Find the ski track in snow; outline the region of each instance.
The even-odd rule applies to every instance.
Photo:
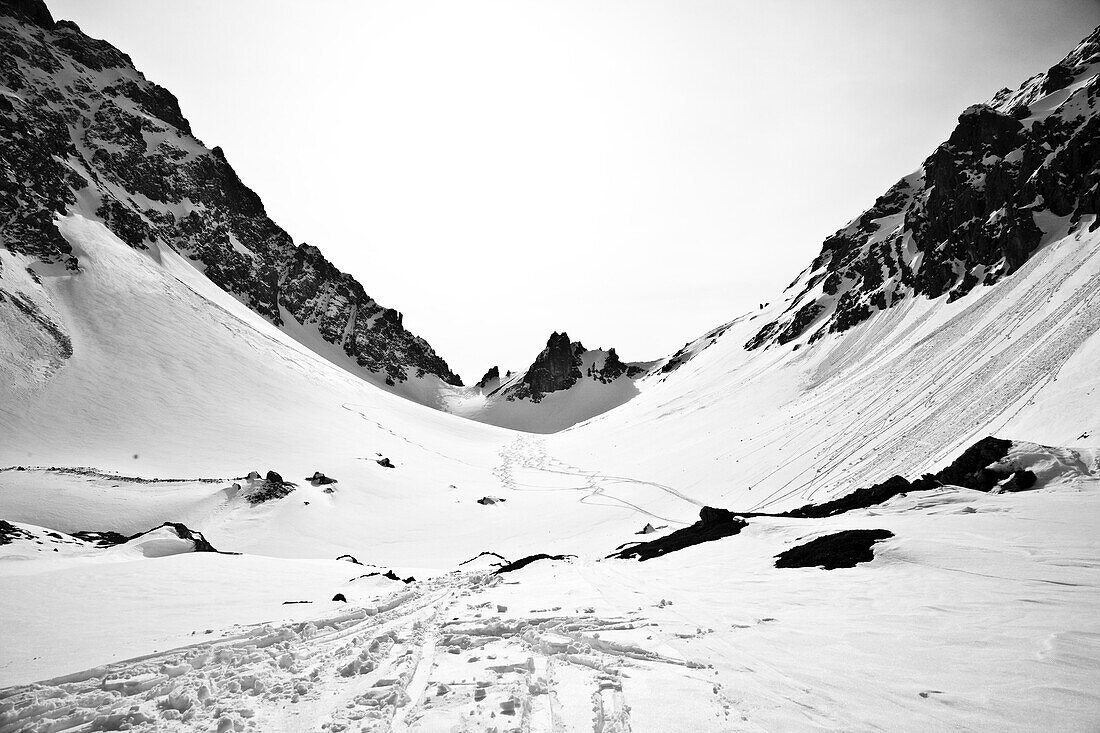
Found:
[[[911,348],[905,348],[924,318],[914,319],[905,329],[895,330],[888,318],[870,325],[856,337],[839,342],[838,350],[817,372],[782,422],[751,437],[755,447],[740,454],[745,458],[782,449],[814,454],[814,464],[787,480],[746,510],[763,510],[796,499],[801,502],[827,499],[821,490],[842,480],[847,487],[870,485],[896,472],[913,478],[916,472],[942,463],[960,448],[1008,423],[1057,375],[1060,368],[1092,334],[1100,330],[1100,279],[1090,276],[1067,298],[1054,298],[1059,288],[1081,271],[1096,270],[1098,254],[1093,248],[1062,246],[1056,258],[1048,250],[1030,259],[1017,275],[1000,283],[995,297],[982,298]],[[758,484],[786,467],[778,461],[772,471],[756,478]],[[873,448],[874,461],[863,461]],[[834,379],[839,375],[856,375],[848,379]]]
[[[603,474],[597,471],[583,469],[566,463],[548,454],[544,439],[528,435],[518,435],[514,441],[501,449],[500,454],[501,464],[492,470],[504,490],[523,491],[582,492],[579,503],[620,507],[634,511],[642,515],[665,522],[684,525],[688,523],[652,512],[634,502],[654,489],[694,506],[701,507],[703,503],[663,484],[644,480]],[[528,471],[546,476],[560,476],[584,479],[584,486],[546,486],[522,482],[516,475],[518,471]],[[631,501],[608,492],[608,486],[615,484],[625,487],[635,500]]]
[[[0,691],[0,733],[20,731],[175,730],[401,731],[420,730],[490,730],[559,733],[572,730],[617,733],[631,732],[629,696],[624,688],[624,671],[670,666],[686,673],[703,665],[651,651],[634,643],[609,640],[600,636],[652,625],[637,612],[599,617],[589,609],[567,615],[558,608],[511,616],[489,602],[473,603],[471,597],[506,581],[480,573],[453,573],[394,592],[387,600],[303,622],[258,625],[235,629],[227,637],[111,664],[49,680]]]

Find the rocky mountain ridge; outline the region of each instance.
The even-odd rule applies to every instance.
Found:
[[[75,212],[100,221],[129,246],[155,254],[158,247],[171,248],[187,257],[212,281],[277,326],[299,331],[298,323],[347,355],[347,367],[388,386],[432,375],[452,386],[462,382],[427,342],[404,328],[401,314],[374,301],[355,278],[333,266],[316,247],[297,243],[269,217],[260,198],[239,179],[220,147],[208,148],[194,137],[174,95],[144,77],[128,56],[106,42],[88,37],[71,21],[55,21],[41,0],[5,0],[0,5],[0,240],[9,252],[24,256],[28,263],[54,264],[79,274],[80,258],[54,225],[57,216]],[[14,303],[20,294],[7,293]]]
[[[622,376],[633,378],[644,373],[646,369],[636,364],[623,364],[614,348],[592,350],[586,349],[582,343],[570,341],[567,332],[553,332],[545,347],[536,357],[530,367],[510,381],[501,384],[498,367],[492,367],[482,380],[488,385],[494,377],[499,385],[490,395],[499,394],[509,401],[522,400],[538,403],[548,394],[568,390],[583,379],[590,379],[607,385]]]
[[[973,105],[963,112],[953,133],[915,172],[901,179],[849,224],[825,240],[819,256],[787,289],[792,294],[783,313],[758,330],[744,345],[749,350],[794,342],[813,342],[829,334],[842,332],[911,297],[959,299],[980,285],[992,285],[1017,271],[1039,247],[1044,233],[1063,226],[1096,228],[1100,202],[1100,118],[1097,95],[1100,90],[1100,27],[1057,64],[1023,83],[1017,90],[1002,89],[989,103]]]

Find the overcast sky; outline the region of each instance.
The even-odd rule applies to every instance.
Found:
[[[177,95],[194,131],[209,146],[221,145],[244,182],[260,194],[271,216],[297,240],[315,244],[383,304],[404,311],[406,327],[426,338],[470,384],[492,363],[516,370],[529,364],[554,329],[592,346],[614,346],[625,361],[657,358],[760,302],[774,299],[819,250],[821,242],[922,161],[950,133],[962,109],[1053,65],[1100,21],[1100,3],[1090,0],[934,0],[885,2],[629,0],[480,1],[48,0],[55,17],[71,19],[130,54],[139,70]]]

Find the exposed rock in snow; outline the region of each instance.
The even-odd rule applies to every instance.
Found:
[[[509,562],[506,558],[498,553],[488,551],[484,551],[475,556],[459,563],[459,567],[465,570],[475,570],[491,568],[498,568],[508,564]]]
[[[822,536],[803,544],[788,549],[776,556],[775,567],[786,568],[821,567],[826,570],[854,567],[856,564],[869,562],[874,559],[873,545],[877,542],[894,537],[893,532],[881,529],[847,530]]]
[[[530,555],[502,566],[495,570],[493,574],[496,575],[517,571],[535,562],[546,560],[565,560],[576,556],[563,554],[559,555],[554,555],[542,553],[537,554]]]
[[[713,541],[738,534],[748,524],[745,520],[724,509],[705,506],[700,511],[700,520],[694,524],[675,531],[663,537],[651,541],[630,543],[619,548],[607,557],[622,559],[636,558],[641,562],[702,543]]]
[[[257,505],[266,502],[283,498],[295,490],[296,484],[284,481],[279,473],[269,470],[263,481],[252,478],[248,479],[248,486],[243,497],[252,505]]]
[[[487,392],[491,392],[500,386],[500,374],[498,366],[492,366],[475,385],[477,389]]]
[[[487,506],[505,502],[506,500],[498,497],[490,496],[486,496],[477,500],[477,504],[485,505]]]
[[[33,539],[33,534],[4,520],[0,520],[0,545],[12,543],[15,539]]]
[[[317,486],[333,484],[337,482],[337,480],[329,477],[319,471],[315,471],[313,475],[307,479],[313,486]]]

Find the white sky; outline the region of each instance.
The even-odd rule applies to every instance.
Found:
[[[865,208],[894,181],[912,170],[948,135],[962,109],[1051,66],[1100,22],[1100,4],[1093,0],[715,1],[677,0],[320,1],[250,0],[47,0],[55,17],[71,19],[130,54],[141,71],[176,94],[196,134],[209,146],[220,145],[246,184],[261,194],[270,215],[296,239],[317,245],[382,303],[405,312],[405,326],[426,338],[470,384],[491,364],[524,369],[556,329],[591,347],[614,346],[625,361],[659,358],[712,327],[774,296],[817,254],[822,240]]]

